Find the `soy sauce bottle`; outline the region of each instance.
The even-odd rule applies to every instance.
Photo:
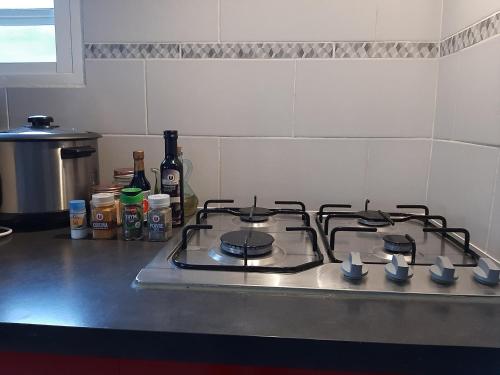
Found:
[[[184,225],[184,202],[183,179],[183,166],[177,154],[177,146],[178,132],[175,130],[164,130],[165,150],[165,158],[161,164],[160,170],[161,176],[161,193],[170,195],[172,214],[172,223],[173,227],[178,227]]]
[[[149,209],[148,204],[148,197],[150,193],[151,189],[151,185],[146,177],[144,170],[144,151],[140,150],[136,151],[133,151],[134,167],[134,174],[130,184],[128,187],[133,188],[140,188],[143,193],[143,205],[144,221],[148,220],[147,219],[147,214]]]

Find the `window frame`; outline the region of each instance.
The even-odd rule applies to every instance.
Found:
[[[54,17],[56,44],[56,62],[10,63],[0,63],[0,88],[19,87],[80,87],[84,85],[84,64],[81,13],[81,5],[80,0],[54,0]]]

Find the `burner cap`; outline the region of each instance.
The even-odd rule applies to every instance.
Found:
[[[384,249],[390,252],[399,253],[406,253],[411,252],[412,248],[411,243],[404,235],[386,235],[383,237],[384,243]]]
[[[269,216],[272,212],[272,211],[266,208],[260,207],[244,207],[246,208],[240,208],[239,211],[242,215],[240,218],[242,221],[247,222],[256,223],[263,222],[267,221]],[[253,215],[251,218],[250,215],[250,214],[253,208]]]
[[[360,214],[358,215],[364,217],[359,219],[358,218],[358,223],[362,225],[373,227],[379,227],[388,226],[389,222],[377,211],[372,210],[368,210],[366,211],[362,211],[357,214]]]
[[[244,247],[245,242],[248,238],[247,247],[247,256],[259,256],[271,253],[274,240],[273,236],[264,232],[245,230],[239,230],[226,233],[221,236],[221,250],[226,253],[236,256],[243,257],[245,252]]]

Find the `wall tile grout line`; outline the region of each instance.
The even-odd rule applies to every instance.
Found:
[[[146,135],[149,135],[149,125],[148,120],[149,122],[148,109],[148,103],[147,96],[148,98],[147,79],[147,63],[144,59],[143,65],[144,69],[144,91],[145,95],[144,99],[145,111],[145,127]]]
[[[218,142],[218,199],[223,199],[221,198],[222,194],[222,139],[219,137],[217,138]]]
[[[488,227],[486,239],[485,250],[487,252],[489,252],[489,244],[492,226],[493,216],[496,198],[496,192],[498,188],[497,183],[497,182],[499,178],[500,164],[500,151],[498,151],[496,167],[495,175],[495,179],[493,187],[490,210],[489,215]]]
[[[292,95],[292,130],[291,128],[292,137],[295,138],[295,125],[296,121],[295,114],[296,92],[297,71],[297,60],[295,60],[294,63],[294,72],[293,76]]]
[[[218,35],[218,41],[220,44],[221,40],[221,0],[218,0],[218,31],[217,29]]]

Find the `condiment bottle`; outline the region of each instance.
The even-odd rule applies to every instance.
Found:
[[[161,164],[160,168],[161,172],[161,193],[169,194],[171,201],[173,224],[174,227],[178,227],[184,225],[184,198],[183,175],[183,165],[177,154],[177,146],[178,132],[174,130],[164,130],[165,150],[165,158]]]
[[[91,222],[93,238],[96,239],[112,239],[116,237],[116,212],[114,196],[110,193],[98,193],[92,195],[91,207],[92,211],[92,220]]]
[[[147,197],[148,197],[150,193],[151,187],[150,183],[146,177],[144,169],[144,151],[140,150],[136,151],[133,151],[134,167],[134,173],[133,178],[129,186],[130,187],[140,188],[143,193],[143,206],[144,220],[147,221],[148,203]]]
[[[74,239],[81,239],[86,238],[88,234],[87,221],[87,216],[85,202],[84,200],[71,200],[69,203],[69,214],[70,218],[71,238]]]
[[[120,198],[122,214],[122,228],[123,238],[126,240],[140,240],[143,236],[143,224],[144,220],[143,215],[143,194],[141,188],[125,188],[122,189]]]
[[[148,235],[149,241],[167,241],[172,235],[172,211],[170,207],[170,196],[167,194],[155,194],[148,197],[149,206],[148,219]]]

